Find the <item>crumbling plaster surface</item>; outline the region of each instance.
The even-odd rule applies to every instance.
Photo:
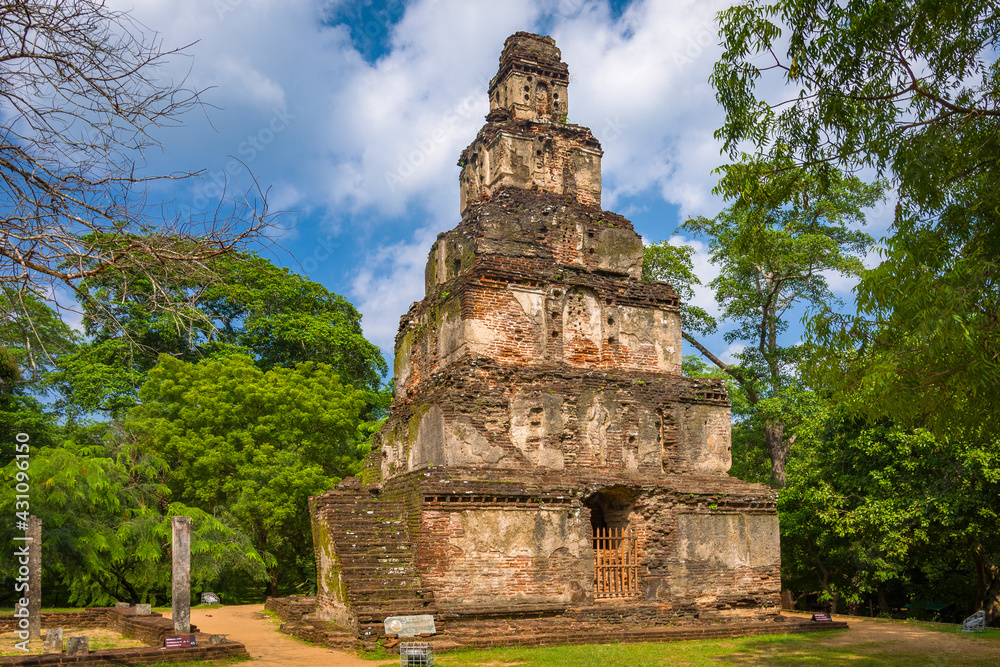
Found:
[[[627,371],[601,372],[558,365],[522,368],[482,359],[452,365],[434,373],[422,389],[422,401],[397,405],[375,440],[383,482],[395,475],[430,465],[478,465],[535,470],[609,470],[638,473],[691,473],[725,475],[730,466],[729,411],[722,385],[714,381],[690,381],[682,377],[651,372],[640,374]]]
[[[750,515],[730,513],[715,514],[679,514],[678,519],[678,558],[685,563],[703,562],[719,568],[748,568],[773,566],[780,563],[780,552],[777,539],[779,530],[778,517],[774,515]]]
[[[511,122],[505,119],[488,124],[473,143],[464,151],[460,160],[460,213],[465,214],[471,205],[488,200],[501,188],[535,189],[559,195],[569,196],[582,205],[599,206],[601,194],[601,148],[589,129],[573,125],[557,125],[548,120]]]
[[[447,534],[447,559],[436,561],[436,566],[422,571],[423,581],[434,587],[438,606],[481,605],[569,604],[586,595],[593,575],[592,554],[588,530],[581,510],[563,507],[550,509],[476,509],[447,512],[438,510],[424,512],[423,523],[432,534]]]
[[[780,550],[778,518],[776,514],[681,514],[677,518],[677,559],[669,564],[671,595],[689,597],[708,605],[720,599],[760,598],[776,608],[780,587]]]
[[[729,408],[715,405],[695,404],[688,404],[681,409],[677,419],[681,445],[688,453],[692,471],[703,473],[727,474],[732,464],[731,451],[731,421]]]

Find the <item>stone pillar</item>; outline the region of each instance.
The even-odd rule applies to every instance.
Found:
[[[172,522],[172,616],[175,634],[190,634],[190,557],[191,517],[181,516],[174,516]]]
[[[34,639],[42,639],[41,626],[41,578],[42,522],[40,518],[32,515],[28,519],[26,531],[26,543],[29,549],[28,560],[29,573],[28,578],[28,586],[29,638]]]

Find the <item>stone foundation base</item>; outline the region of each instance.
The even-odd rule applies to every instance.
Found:
[[[484,649],[515,646],[535,647],[573,644],[646,643],[701,639],[710,639],[770,634],[792,634],[835,629],[849,629],[846,622],[818,623],[776,614],[763,614],[739,616],[702,614],[699,618],[685,617],[675,618],[657,617],[644,610],[630,614],[620,607],[597,605],[538,616],[515,618],[494,618],[482,613],[460,614],[453,612],[434,618],[438,634],[420,639],[429,642],[437,654],[460,649]],[[355,648],[376,649],[377,641],[361,642],[350,636],[350,630],[309,617],[315,607],[315,598],[270,598],[265,606],[284,620],[281,631],[338,650]],[[398,638],[383,639],[382,646],[391,652],[398,647]]]

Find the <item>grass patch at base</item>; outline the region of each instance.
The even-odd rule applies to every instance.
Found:
[[[904,652],[890,642],[877,642],[863,646],[821,646],[820,642],[840,631],[828,631],[799,635],[777,635],[717,640],[672,642],[655,644],[612,644],[531,648],[506,648],[478,651],[463,651],[435,656],[435,664],[441,667],[638,667],[668,666],[687,667],[750,667],[756,665],[787,667],[823,666],[828,667],[911,667],[924,665],[938,667],[972,667],[984,664],[982,655],[943,654]]]
[[[64,643],[69,636],[87,636],[90,651],[118,648],[124,648],[147,647],[144,642],[134,639],[127,639],[117,632],[104,628],[75,629],[69,628],[64,630],[63,639]],[[29,651],[25,652],[15,647],[14,644],[22,641],[13,633],[0,634],[0,656],[9,656],[38,655],[42,653],[44,642],[40,639],[32,640],[29,645]]]

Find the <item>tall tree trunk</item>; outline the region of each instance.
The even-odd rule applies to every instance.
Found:
[[[784,437],[784,422],[765,420],[764,425],[765,442],[771,462],[771,469],[772,483],[775,488],[783,488],[786,483],[785,469],[788,453],[794,437],[786,441]]]
[[[980,542],[974,541],[973,557],[976,563],[979,582],[977,593],[977,606],[986,612],[986,624],[993,627],[1000,627],[1000,567],[994,564]]]
[[[265,596],[269,598],[278,596],[278,572],[277,567],[268,571],[269,577],[265,593]]]
[[[878,588],[877,593],[879,608],[880,612],[886,614],[890,614],[891,610],[886,599],[884,591],[880,585]]]
[[[812,545],[807,542],[805,546],[806,550],[816,563],[820,574],[820,583],[823,589],[832,599],[830,614],[837,613],[838,602],[841,593],[830,586],[830,574],[823,563],[817,552],[813,549]]]

